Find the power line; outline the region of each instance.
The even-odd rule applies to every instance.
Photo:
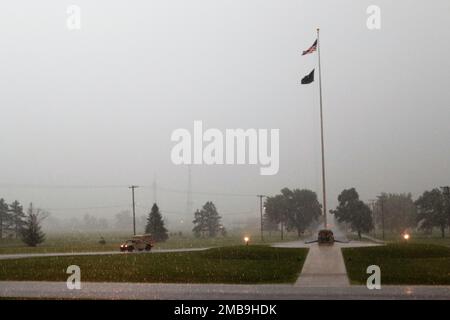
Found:
[[[49,185],[29,184],[0,184],[0,188],[23,188],[28,189],[26,188],[35,189],[103,189],[122,188],[126,188],[129,186],[119,185]]]
[[[191,191],[192,194],[214,196],[223,196],[228,197],[226,196],[233,197],[253,197],[256,195],[254,194],[248,194],[228,193],[213,192],[199,191]],[[160,190],[168,192],[177,193],[181,193],[186,194],[188,190],[175,189],[163,188],[159,188]]]
[[[238,212],[234,211],[228,212],[219,212],[222,216],[239,215],[249,214],[253,214],[255,212],[251,210],[248,211],[244,211]],[[164,210],[162,209],[160,210],[162,214],[182,215],[184,216],[187,214],[184,212],[178,211]],[[137,205],[135,205],[139,208],[147,210],[151,210],[151,208],[149,207]]]
[[[129,206],[128,204],[124,205],[116,205],[102,206],[84,207],[74,207],[56,208],[41,208],[48,211],[69,210],[90,210],[99,209],[118,208],[124,208]]]
[[[7,188],[42,189],[114,189],[127,188],[130,186],[124,185],[50,185],[28,184],[0,184],[0,188],[7,189]],[[212,196],[237,197],[254,197],[256,194],[236,193],[213,192],[203,191],[191,191],[192,194]],[[159,192],[160,191],[172,193],[179,193],[186,194],[189,190],[166,188],[162,187],[158,187]],[[141,185],[140,188],[149,189],[153,189],[157,187],[154,185]]]

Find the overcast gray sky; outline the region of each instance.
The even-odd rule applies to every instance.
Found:
[[[250,0],[66,1],[15,1],[1,4],[0,17],[0,149],[0,197],[51,209],[52,215],[60,217],[89,213],[110,218],[122,208],[129,208],[130,192],[127,188],[49,188],[45,186],[89,185],[94,186],[151,185],[155,175],[160,188],[183,190],[187,187],[187,167],[173,165],[170,159],[172,131],[178,128],[192,129],[194,120],[202,120],[206,128],[280,128],[280,170],[276,176],[259,176],[259,166],[192,166],[192,190],[249,195],[277,193],[284,186],[314,189],[320,195],[320,145],[318,83],[302,87],[299,80],[316,66],[316,55],[300,56],[314,42],[316,26],[321,28],[321,44],[327,175],[330,205],[335,206],[337,196],[343,188],[356,187],[364,201],[373,198],[380,192],[412,192],[415,197],[426,189],[450,184],[450,25],[448,0],[420,1],[355,0],[351,1]],[[257,197],[210,196],[193,193],[194,208],[212,199],[227,222],[257,215]],[[185,217],[186,197],[184,193],[158,190],[158,201],[170,223]],[[381,7],[381,30],[368,30],[366,8],[372,3]],[[66,9],[71,3],[81,7],[81,30],[68,30]],[[136,190],[139,214],[144,214],[154,197],[151,187]],[[118,208],[70,210],[111,205]]]

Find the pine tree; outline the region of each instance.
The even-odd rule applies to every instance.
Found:
[[[23,208],[17,200],[10,205],[10,210],[12,223],[15,233],[15,237],[17,238],[20,234],[20,232],[25,223],[25,221],[24,221],[26,217],[23,211]]]
[[[204,235],[207,230],[207,216],[205,211],[203,210],[198,210],[198,208],[194,214],[194,218],[193,222],[194,226],[193,231],[195,237],[204,237]]]
[[[220,223],[221,218],[217,211],[217,210],[213,202],[207,202],[203,208],[207,213],[208,220],[207,221],[207,225],[209,236],[210,237],[216,237],[220,229],[221,224]]]
[[[167,230],[164,225],[164,220],[163,222],[162,216],[156,203],[154,203],[148,217],[145,232],[151,234],[154,240],[157,241],[166,241],[168,238],[168,234]]]
[[[223,227],[220,222],[221,218],[217,211],[216,206],[210,201],[205,203],[201,210],[196,210],[193,223],[195,225],[193,229],[194,235],[198,237],[200,236],[204,236],[205,233],[207,233],[209,237],[216,237],[219,232]]]
[[[35,210],[31,202],[27,212],[26,220],[23,227],[21,231],[22,241],[28,245],[28,246],[35,247],[39,244],[45,241],[45,234],[41,230],[40,223],[45,217],[39,209]]]

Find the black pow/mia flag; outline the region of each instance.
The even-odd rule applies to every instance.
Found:
[[[314,80],[314,73],[315,69],[313,69],[309,74],[302,78],[301,83],[302,84],[309,84],[313,82]]]

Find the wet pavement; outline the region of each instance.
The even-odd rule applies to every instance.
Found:
[[[381,245],[373,242],[353,241],[341,243],[337,242],[332,245],[319,245],[316,243],[306,243],[303,241],[291,241],[293,242],[281,243],[273,245],[277,247],[302,248],[309,248],[309,252],[305,261],[300,275],[295,284],[296,286],[309,287],[346,287],[350,285],[345,266],[344,260],[342,255],[341,248],[346,247],[364,247]]]
[[[301,273],[295,285],[299,286],[316,287],[321,287],[325,286],[330,287],[341,287],[350,285],[340,247],[333,245],[318,245],[316,244],[310,247],[310,248]]]
[[[145,254],[160,253],[177,252],[181,252],[200,251],[210,249],[208,248],[183,248],[181,249],[155,249],[148,252],[144,251],[128,252],[113,251],[95,252],[76,252],[54,253],[40,253],[8,254],[0,254],[0,260],[13,259],[33,258],[38,257],[52,257],[75,256],[109,255],[120,254]]]
[[[370,290],[363,286],[331,287],[306,287],[291,285],[241,285],[219,284],[162,284],[140,283],[97,283],[81,282],[81,290],[68,290],[65,282],[44,282],[0,281],[0,297],[31,298],[115,299],[167,299],[184,300],[191,299],[232,300],[261,299],[274,300],[283,299],[287,300],[336,299],[342,300],[351,299],[361,299],[365,300],[378,299],[437,299],[450,300],[450,286],[384,286],[379,290]]]

